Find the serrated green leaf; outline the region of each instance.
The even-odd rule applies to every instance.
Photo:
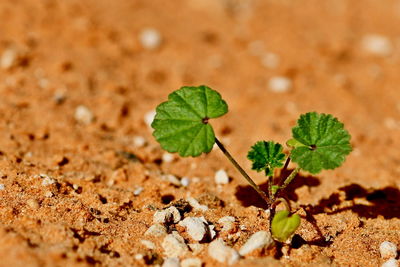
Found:
[[[329,114],[321,114],[314,112],[310,112],[300,116],[296,126],[292,130],[293,138],[305,146],[296,146],[291,152],[291,159],[299,165],[299,167],[313,174],[319,173],[323,169],[333,169],[338,167],[344,162],[345,158],[352,150],[350,143],[350,134],[344,129],[344,125],[331,115]]]
[[[277,240],[281,242],[285,241],[292,236],[299,226],[301,221],[300,216],[297,214],[290,215],[290,212],[286,210],[282,210],[284,211],[278,211],[275,215],[272,221],[271,228],[272,236]]]
[[[278,143],[271,141],[265,142],[267,141],[260,141],[253,145],[247,156],[249,160],[253,161],[252,169],[259,172],[265,170],[266,176],[272,176],[274,169],[278,167],[282,167],[286,154],[282,153],[283,147]]]
[[[182,156],[197,156],[201,154],[210,152],[215,142],[215,135],[212,127],[208,122],[209,119],[218,117],[224,115],[228,110],[228,106],[219,93],[212,89],[206,86],[200,86],[196,87],[183,87],[175,91],[168,96],[168,101],[161,103],[156,109],[156,115],[151,125],[154,129],[153,135],[163,148],[169,152],[177,152]]]
[[[295,139],[291,139],[287,141],[286,144],[288,146],[292,148],[300,147],[303,146],[307,146],[303,144]]]

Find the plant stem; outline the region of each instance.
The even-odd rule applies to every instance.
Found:
[[[275,196],[279,197],[280,193],[285,190],[285,189],[296,176],[300,170],[300,168],[298,167],[296,168],[295,168],[285,180],[283,184],[283,186],[282,184],[276,193]],[[276,197],[273,201],[274,203],[275,201]]]
[[[281,171],[281,173],[284,173],[286,171],[291,159],[289,156],[288,156],[285,162],[284,166]]]
[[[236,168],[242,175],[253,188],[270,207],[271,205],[271,199],[268,198],[265,192],[260,189],[260,188],[250,177],[236,161],[232,156],[226,149],[220,141],[216,138],[215,137],[215,141],[218,146],[224,154]]]

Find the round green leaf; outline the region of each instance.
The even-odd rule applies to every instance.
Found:
[[[224,115],[228,110],[228,106],[219,93],[206,86],[199,86],[197,87],[183,87],[170,94],[167,101],[160,104],[156,109],[156,115],[154,120],[151,125],[154,129],[153,135],[163,148],[169,152],[177,152],[182,156],[197,156],[201,154],[210,152],[215,142],[215,135],[212,127],[208,122],[209,119],[218,117]]]
[[[271,228],[272,234],[275,239],[281,242],[285,241],[292,236],[299,226],[301,221],[300,216],[297,214],[290,215],[290,212],[286,210],[282,210],[284,211],[278,211],[275,215],[272,221]]]
[[[292,130],[293,138],[297,141],[291,153],[292,160],[297,163],[299,167],[314,174],[318,173],[323,169],[333,169],[339,167],[344,161],[346,156],[351,152],[350,137],[349,133],[344,129],[344,125],[331,115],[327,114],[321,114],[314,112],[310,112],[300,116],[296,126]]]

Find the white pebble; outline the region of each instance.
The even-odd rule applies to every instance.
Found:
[[[174,158],[173,154],[169,153],[164,153],[162,156],[162,161],[168,163],[172,162]]]
[[[5,189],[5,185],[4,184],[0,184],[0,190],[4,190]]]
[[[93,122],[94,118],[94,116],[90,109],[83,105],[79,105],[76,109],[75,112],[74,117],[77,122],[87,125]]]
[[[140,187],[136,188],[133,192],[134,195],[137,196],[141,194],[143,190],[143,187]]]
[[[146,145],[147,142],[145,138],[141,136],[135,136],[133,139],[133,143],[135,147],[144,147],[142,146]]]
[[[167,230],[166,229],[163,225],[159,224],[155,224],[151,226],[150,226],[146,232],[145,231],[145,235],[159,237],[159,236],[163,236],[167,234]]]
[[[41,186],[45,186],[53,184],[57,181],[56,180],[46,175],[45,176],[41,175],[41,176],[43,179],[41,184],[43,185]]]
[[[398,261],[394,258],[390,258],[390,259],[386,261],[386,262],[381,265],[381,267],[398,267],[399,265]]]
[[[192,197],[189,197],[186,199],[193,209],[196,211],[196,210],[201,211],[206,211],[208,210],[208,206],[204,205],[201,205],[196,199]]]
[[[142,260],[144,256],[142,255],[144,254],[135,254],[134,257],[136,260]]]
[[[148,240],[141,240],[140,242],[147,248],[153,250],[156,248],[155,244],[152,242]]]
[[[278,67],[280,59],[279,60],[279,56],[273,53],[267,53],[261,56],[261,62],[263,66],[270,69],[274,69],[277,67]]]
[[[236,219],[232,216],[226,216],[221,218],[217,221],[222,225],[222,227],[221,231],[224,232],[228,232],[232,230],[234,226],[235,220]]]
[[[188,234],[192,239],[196,241],[200,241],[204,239],[206,236],[208,232],[208,224],[204,217],[188,217],[178,223],[180,224],[178,225],[185,227]]]
[[[257,249],[258,249],[271,246],[274,242],[272,238],[270,233],[265,231],[260,231],[253,234],[242,247],[239,251],[239,254],[243,256],[252,252]]]
[[[181,182],[175,175],[169,174],[165,174],[161,176],[162,179],[167,181],[172,184],[179,187],[180,185],[181,187]]]
[[[8,49],[4,51],[0,60],[0,64],[1,68],[6,70],[11,68],[12,67],[16,64],[17,56],[17,52],[13,49]]]
[[[180,183],[181,181],[181,184],[182,186],[187,187],[190,183],[190,179],[187,177],[182,177]]]
[[[44,195],[46,196],[44,197],[50,198],[54,196],[54,194],[50,191],[46,191]]]
[[[184,259],[181,263],[181,267],[201,267],[202,265],[202,261],[198,258],[186,258],[188,259]]]
[[[292,82],[289,78],[281,76],[275,76],[277,77],[272,77],[269,81],[269,85],[268,83],[269,88],[272,92],[281,93],[289,91],[292,87]]]
[[[141,31],[139,35],[139,39],[142,46],[147,49],[151,50],[155,49],[159,47],[162,41],[162,38],[160,34],[156,29],[150,28],[146,28]]]
[[[200,254],[204,247],[204,245],[203,244],[195,243],[191,243],[193,244],[188,244],[189,247],[192,252],[192,253],[194,256]]]
[[[179,267],[181,266],[178,258],[174,257],[173,258],[169,258],[165,259],[162,265],[162,267]]]
[[[144,117],[144,122],[149,126],[147,127],[151,127],[151,125],[155,117],[156,113],[157,112],[153,110],[148,112],[147,112]]]
[[[393,47],[391,42],[387,37],[380,35],[374,34],[371,34],[364,36],[361,43],[362,47],[366,52],[379,56],[387,56],[391,54],[393,49]]]
[[[170,207],[164,210],[156,211],[154,215],[153,216],[153,222],[156,223],[166,224],[171,223],[177,223],[181,220],[181,216],[177,208],[173,206]]]
[[[385,241],[380,244],[379,249],[381,256],[381,258],[385,259],[392,258],[396,258],[397,256],[397,248],[396,244],[393,243],[388,241]]]
[[[179,238],[177,235],[179,234],[170,234],[165,237],[162,243],[162,247],[164,250],[165,255],[168,257],[179,257],[184,255],[188,250],[188,246],[184,243],[183,238]]]
[[[208,248],[208,253],[210,257],[217,261],[221,263],[233,264],[237,262],[239,260],[240,256],[236,250],[230,247],[225,245],[224,241],[221,239],[217,239],[210,243],[210,244]]]
[[[224,172],[226,171],[221,169],[219,170],[215,173],[215,182],[218,184],[228,184],[229,182],[229,178],[226,172]]]

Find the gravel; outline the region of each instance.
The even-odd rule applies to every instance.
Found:
[[[159,224],[155,224],[151,226],[150,226],[148,230],[145,233],[145,235],[158,237],[159,236],[163,236],[167,234],[167,230],[163,225]]]
[[[379,56],[387,56],[391,54],[393,49],[393,46],[390,40],[386,37],[381,35],[374,34],[371,34],[364,36],[361,42],[362,49],[368,53]]]
[[[135,147],[142,147],[147,144],[147,142],[145,138],[141,136],[136,136],[134,137],[133,138],[133,143]]]
[[[226,263],[230,265],[235,263],[239,260],[240,256],[236,250],[226,245],[222,239],[217,239],[210,243],[210,244],[208,248],[208,253],[210,257],[217,261],[221,263]]]
[[[153,216],[153,222],[156,223],[166,224],[173,223],[177,223],[181,220],[181,216],[178,209],[176,207],[172,206],[164,210],[156,211],[154,215]]]
[[[173,154],[169,153],[163,153],[162,157],[162,161],[166,163],[169,163],[173,161],[174,159],[174,158]]]
[[[181,186],[181,182],[175,175],[169,174],[165,174],[161,176],[162,179],[167,181],[171,184],[175,186],[179,187]]]
[[[141,44],[145,49],[152,50],[159,48],[162,42],[162,38],[161,35],[158,30],[157,30],[153,28],[146,28],[142,30],[139,35],[139,39]]]
[[[182,260],[181,265],[181,267],[201,267],[202,265],[202,261],[198,258],[189,258]]]
[[[380,244],[379,249],[381,257],[381,258],[385,259],[392,258],[396,258],[397,256],[397,248],[396,244],[393,243],[388,241],[385,241]]]
[[[154,243],[148,240],[140,240],[140,243],[144,245],[145,247],[149,249],[154,250],[156,247]]]
[[[8,49],[3,52],[3,53],[0,60],[0,67],[3,69],[7,70],[13,67],[16,63],[18,55],[17,54],[16,50],[12,49]]]
[[[5,189],[5,185],[4,184],[0,184],[0,190],[4,190]]]
[[[218,184],[228,184],[229,182],[229,178],[225,170],[219,169],[221,170],[218,170],[215,174],[215,182]]]
[[[231,231],[234,227],[235,221],[235,217],[231,216],[227,216],[220,218],[218,221],[218,223],[222,225],[222,227],[221,231],[223,232],[227,232]]]
[[[188,217],[178,223],[180,224],[178,225],[185,227],[189,236],[194,240],[197,241],[201,241],[209,237],[211,238],[211,232],[213,229],[212,227],[211,230],[207,222],[204,217]]]
[[[260,231],[253,234],[242,247],[239,251],[239,254],[243,256],[248,254],[254,251],[255,250],[263,248],[267,248],[273,244],[274,242],[272,238],[270,233],[265,231]]]
[[[186,199],[188,202],[192,207],[195,211],[203,211],[203,212],[208,210],[208,206],[204,205],[201,205],[196,199],[192,197],[189,197]]]
[[[137,188],[133,191],[133,193],[136,197],[137,196],[141,194],[144,189],[142,188],[144,187],[139,187]]]
[[[394,258],[392,258],[388,260],[381,265],[381,267],[398,267],[399,265],[398,261]]]
[[[179,259],[175,257],[171,258],[169,258],[165,259],[162,265],[162,267],[180,267]]]
[[[164,250],[165,255],[168,257],[178,257],[183,256],[187,251],[188,253],[188,247],[185,243],[183,238],[176,232],[175,231],[171,234],[167,235],[164,239],[162,243],[162,247]]]
[[[269,81],[268,86],[271,91],[277,93],[283,93],[289,91],[292,87],[292,82],[289,78],[281,76],[275,76],[277,77],[272,77]]]
[[[75,112],[74,117],[76,121],[85,125],[87,125],[91,124],[94,120],[94,116],[91,110],[87,107],[83,105],[79,105],[75,110]]]
[[[181,181],[181,184],[182,186],[187,187],[190,183],[190,179],[187,177],[182,177],[180,183]]]

